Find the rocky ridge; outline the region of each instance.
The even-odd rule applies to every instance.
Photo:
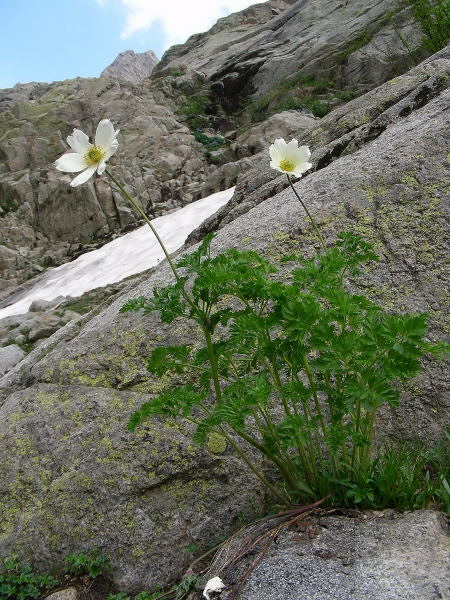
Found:
[[[150,79],[135,82],[144,75],[141,66],[153,62],[152,53],[133,57],[130,52],[117,58],[114,77],[69,80],[64,82],[19,84],[0,93],[0,269],[2,276],[0,298],[7,297],[16,286],[49,266],[57,265],[137,224],[136,218],[104,178],[92,181],[81,189],[68,189],[69,177],[53,169],[54,159],[67,149],[65,138],[76,126],[91,135],[99,119],[109,117],[121,130],[120,151],[111,164],[117,175],[123,179],[151,217],[235,184],[239,175],[250,169],[252,155],[271,142],[274,130],[253,122],[284,111],[280,98],[269,101],[269,114],[256,109],[251,98],[266,93],[259,80],[275,83],[301,74],[301,92],[314,102],[315,87],[310,78],[317,71],[334,80],[324,105],[329,107],[388,78],[394,72],[404,70],[421,37],[408,12],[397,2],[366,0],[334,4],[331,12],[326,2],[275,0],[250,7],[218,22],[209,32],[191,37],[186,44],[170,49],[153,71]],[[278,122],[277,136],[289,136],[300,120],[292,113]],[[298,100],[282,97],[287,109],[299,106]],[[398,33],[409,42],[409,51],[401,44]],[[123,78],[134,69],[133,83]],[[342,96],[339,88],[351,86]],[[243,113],[240,103],[249,101]]]
[[[306,140],[312,146],[315,169],[297,182],[296,188],[311,210],[328,244],[342,228],[357,231],[373,243],[382,261],[348,284],[389,309],[429,313],[431,339],[442,339],[448,332],[446,282],[448,278],[448,205],[445,201],[449,183],[448,126],[450,47],[403,74],[336,109],[320,120],[299,111],[285,111],[229,137],[230,144],[218,150],[216,170],[205,166],[204,147],[172,112],[184,89],[199,90],[205,79],[193,73],[171,74],[135,85],[110,78],[30,85],[2,95],[4,124],[16,119],[11,142],[3,136],[0,145],[9,161],[29,160],[25,169],[3,172],[0,185],[13,186],[15,174],[24,172],[23,222],[30,213],[30,248],[51,235],[52,218],[69,242],[73,234],[64,228],[60,205],[69,206],[75,223],[96,235],[85,206],[111,207],[110,221],[126,227],[134,224],[122,203],[100,179],[92,182],[71,199],[66,175],[52,174],[38,152],[64,150],[64,138],[75,124],[90,131],[107,107],[117,106],[123,115],[123,158],[112,166],[125,178],[132,176],[150,213],[159,209],[145,193],[148,185],[157,192],[170,180],[192,193],[238,178],[235,199],[209,228],[221,227],[212,245],[214,254],[231,247],[255,249],[282,268],[282,258],[292,252],[310,254],[317,240],[284,179],[269,169],[262,139],[291,135]],[[170,326],[160,323],[156,315],[118,313],[124,302],[172,281],[171,271],[163,263],[149,274],[142,274],[79,318],[69,318],[67,306],[52,306],[37,314],[51,314],[69,321],[38,344],[0,379],[0,558],[14,553],[44,569],[61,565],[64,554],[98,548],[111,559],[114,584],[131,593],[171,584],[181,576],[193,558],[192,547],[211,545],[261,510],[265,500],[259,486],[221,438],[211,438],[203,450],[192,444],[190,423],[151,419],[134,434],[126,430],[126,421],[135,408],[177,381],[150,377],[145,367],[149,351],[160,345],[196,341],[191,323],[181,319]],[[341,580],[343,592],[351,594],[339,577],[350,573],[360,594],[372,593],[359,569],[370,562],[355,548],[353,535],[364,536],[366,554],[377,559],[380,571],[366,570],[386,596],[405,579],[404,572],[424,574],[410,593],[419,600],[431,600],[447,592],[434,589],[429,574],[441,585],[446,545],[438,515],[424,512],[417,516],[395,517],[384,525],[344,524],[336,517],[299,551],[289,536],[245,588],[240,598],[272,597],[271,580],[281,578],[298,597],[307,593],[304,581],[290,580],[289,567],[307,574],[311,583],[319,562],[324,584]],[[383,408],[377,425],[380,439],[439,439],[448,417],[448,378],[441,364],[427,356],[421,376],[403,386],[400,406]],[[185,148],[175,160],[176,169],[158,165],[159,153],[150,155],[143,136],[153,136],[155,147],[169,164],[175,139]],[[21,240],[17,210],[8,210],[2,222],[18,245]],[[356,553],[355,565],[345,564],[346,556],[336,556],[335,532],[345,531],[345,551]],[[427,563],[418,570],[408,547],[417,541],[419,560]],[[231,118],[219,109],[216,124],[233,125]],[[53,138],[46,133],[46,119],[59,123]],[[28,150],[25,158],[13,148],[20,137]],[[35,233],[32,224],[48,224],[44,234]],[[302,0],[285,11],[311,7]],[[10,323],[1,332],[6,335],[21,325]],[[23,118],[35,106],[38,116]],[[186,169],[190,160],[193,169],[192,179]],[[33,190],[36,182],[45,202]],[[402,538],[409,552],[396,544]],[[245,16],[235,16],[240,28]],[[370,2],[371,11],[383,2]],[[373,545],[366,533],[374,531]],[[260,586],[263,574],[268,585]],[[382,538],[382,548],[373,546]],[[140,167],[151,156],[152,162]]]
[[[128,50],[120,53],[110,65],[101,72],[100,77],[112,77],[132,83],[136,84],[147,78],[149,78],[154,68],[158,62],[158,58],[152,50],[141,53],[137,53],[132,50]]]
[[[66,325],[14,367],[0,382],[0,445],[5,459],[0,467],[1,503],[0,555],[14,552],[41,565],[57,564],[65,553],[99,547],[113,560],[113,579],[120,588],[131,592],[167,584],[180,575],[191,559],[188,549],[191,543],[209,544],[235,526],[238,513],[250,514],[264,500],[256,483],[219,439],[202,451],[189,441],[189,425],[151,420],[134,435],[124,429],[128,415],[151,394],[158,393],[172,382],[149,377],[145,367],[146,357],[156,345],[192,342],[194,334],[190,323],[181,320],[170,326],[161,324],[156,315],[119,314],[118,310],[129,297],[150,294],[154,287],[173,281],[167,265],[162,265],[123,289],[113,301]],[[348,142],[341,156],[338,151],[295,185],[314,215],[326,240],[332,242],[340,229],[353,229],[370,240],[383,260],[351,285],[389,309],[430,313],[431,338],[443,338],[448,327],[445,320],[448,240],[448,207],[444,200],[449,178],[448,121],[450,49],[445,49],[412,71],[387,84],[393,92],[386,98],[386,87],[368,93],[348,110],[339,107],[306,134],[316,141],[316,156],[324,157],[343,136]],[[276,263],[291,252],[310,253],[316,241],[313,233],[293,195],[261,169],[261,181],[252,176],[247,181],[249,197],[259,191],[266,199],[222,228],[213,243],[213,254],[234,246],[258,250]],[[404,386],[399,408],[387,407],[379,414],[378,434],[391,439],[411,438],[436,439],[442,435],[448,415],[446,391],[449,385],[441,363],[427,357],[422,375]],[[432,598],[427,590],[423,600]]]

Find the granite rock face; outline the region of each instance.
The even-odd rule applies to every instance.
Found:
[[[125,182],[150,216],[156,216],[236,183],[237,177],[252,166],[252,156],[271,142],[272,130],[262,123],[236,140],[239,126],[251,127],[254,123],[249,116],[242,124],[242,107],[298,76],[317,76],[334,81],[334,90],[350,87],[355,95],[382,82],[394,73],[405,71],[420,42],[421,35],[401,0],[297,0],[270,0],[220,20],[209,32],[192,36],[186,43],[169,49],[159,65],[152,51],[140,54],[129,51],[121,54],[99,79],[77,79],[63,82],[18,84],[10,89],[0,91],[0,223],[0,299],[8,296],[16,286],[50,266],[55,266],[137,224],[137,218],[105,178],[95,178],[81,188],[68,188],[70,177],[55,170],[52,162],[67,149],[66,138],[75,126],[92,135],[99,120],[108,117],[121,129],[119,150],[110,167]],[[211,129],[210,134],[225,136],[232,129],[235,134],[234,143],[212,155],[195,137],[197,125],[186,126],[188,110],[200,116]],[[197,108],[188,105],[197,93],[211,104]],[[401,40],[407,40],[408,51]]]
[[[448,556],[450,549],[447,527],[442,515],[431,511],[397,514],[392,511],[362,514],[358,517],[332,516],[308,517],[300,523],[300,531],[284,531],[277,539],[236,596],[237,600],[296,600],[300,599],[321,600],[431,600],[448,598],[450,591],[448,577]],[[220,574],[230,590],[249,566],[250,560],[244,559],[231,569],[221,570],[221,556],[212,565],[210,573]],[[234,549],[227,547],[228,558],[233,554]],[[222,600],[227,600],[228,594],[224,592]]]
[[[335,109],[320,120],[310,120],[307,127],[302,114],[291,111],[275,115],[263,123],[252,128],[241,136],[244,140],[253,138],[253,131],[271,127],[272,141],[276,137],[284,137],[284,133],[278,136],[269,124],[281,125],[279,131],[283,132],[283,115],[301,115],[291,120],[291,125],[298,127],[287,137],[297,137],[301,144],[307,144],[312,152],[313,171],[319,171],[341,156],[350,154],[377,138],[390,126],[403,120],[405,116],[409,115],[441,93],[448,87],[448,78],[450,71],[450,47],[447,47],[405,73],[379,86],[373,90]],[[187,242],[192,243],[200,241],[206,233],[217,230],[260,203],[288,186],[285,176],[270,168],[268,155],[267,148],[249,158],[245,171],[238,178],[235,192],[231,200],[215,214],[210,217],[196,230],[191,233]]]
[[[151,394],[159,393],[173,382],[150,377],[144,363],[154,347],[196,341],[191,322],[180,320],[170,325],[160,323],[157,316],[117,312],[128,298],[152,293],[153,288],[173,281],[166,263],[125,287],[108,306],[101,306],[62,329],[28,355],[0,381],[0,452],[5,458],[0,467],[0,512],[5,516],[0,524],[0,556],[13,552],[46,565],[55,563],[67,552],[85,550],[94,544],[115,560],[113,574],[116,583],[131,591],[169,582],[181,574],[189,558],[186,548],[193,541],[212,541],[220,530],[229,532],[243,508],[262,500],[256,484],[228,450],[222,455],[196,449],[188,440],[189,425],[154,420],[132,435],[126,429],[127,416]],[[430,313],[430,339],[443,339],[448,330],[445,315],[448,299],[444,282],[448,281],[448,204],[444,201],[449,182],[448,79],[441,75],[450,63],[444,50],[409,75],[391,83],[393,98],[388,99],[385,88],[368,93],[345,112],[339,108],[305,135],[317,140],[318,169],[299,180],[295,187],[314,216],[326,241],[332,243],[341,229],[356,231],[373,243],[382,260],[350,284],[388,309]],[[292,252],[310,254],[317,239],[290,189],[272,190],[269,197],[220,229],[212,245],[213,254],[234,247],[258,250],[277,265]],[[427,356],[421,376],[403,386],[399,408],[383,407],[377,425],[379,439],[422,438],[428,442],[441,436],[448,418],[448,381],[443,364]],[[268,186],[279,185],[268,180],[259,185],[263,198]],[[335,140],[349,139],[335,149]],[[258,182],[252,182],[255,197],[258,193]]]
[[[204,80],[211,83],[215,92],[233,102],[235,98],[242,96],[260,97],[297,73],[316,74],[338,80],[342,86],[361,86],[368,90],[400,71],[404,72],[407,61],[403,40],[407,40],[412,53],[420,44],[421,35],[401,0],[299,0],[295,2],[284,2],[279,6],[275,1],[256,5],[221,20],[206,33],[193,36],[183,45],[173,47],[167,51],[154,71],[154,76],[163,76],[177,70],[185,71],[185,78],[201,75]]]
[[[128,50],[120,53],[112,63],[105,69],[101,72],[100,77],[110,77],[136,84],[145,79],[149,78],[154,68],[158,62],[158,58],[152,50],[141,53],[136,53],[132,50]]]
[[[176,579],[193,558],[189,546],[213,544],[237,524],[238,515],[249,514],[259,505],[260,491],[238,459],[223,448],[216,454],[212,451],[202,451],[191,442],[189,429],[178,424],[153,420],[136,434],[127,432],[125,424],[129,414],[146,400],[146,395],[86,386],[37,385],[14,395],[3,405],[0,432],[3,460],[0,488],[2,515],[0,542],[2,556],[13,551],[41,566],[62,566],[65,555],[74,550],[87,552],[95,547],[112,560],[115,582],[120,588],[136,592]],[[12,452],[3,454],[5,446]]]

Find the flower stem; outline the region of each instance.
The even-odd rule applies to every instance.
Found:
[[[310,221],[313,226],[318,237],[321,245],[324,251],[327,249],[323,238],[312,216],[307,207],[298,194],[294,187],[291,179],[288,173],[287,178],[290,185],[295,195],[301,204],[307,215]]]

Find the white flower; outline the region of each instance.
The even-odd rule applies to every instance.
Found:
[[[56,160],[55,167],[60,171],[73,173],[83,171],[71,181],[71,186],[75,187],[86,182],[92,176],[96,170],[99,175],[103,173],[106,167],[106,161],[116,152],[118,145],[116,137],[120,130],[115,131],[110,119],[102,119],[98,125],[95,136],[95,145],[91,144],[87,135],[78,129],[74,129],[73,133],[67,137],[67,142],[74,152],[68,152]]]
[[[212,593],[216,594],[220,594],[225,587],[225,585],[220,577],[214,577],[207,582],[205,587],[203,591],[203,595],[207,600],[211,600],[210,594]]]
[[[270,167],[288,175],[293,175],[298,178],[306,171],[313,166],[309,161],[311,153],[307,145],[298,147],[298,141],[294,138],[287,144],[284,139],[276,139],[269,149],[270,159],[271,157]]]

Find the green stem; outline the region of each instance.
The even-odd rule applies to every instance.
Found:
[[[356,414],[355,429],[355,433],[358,435],[360,432],[361,406],[361,401],[358,399],[356,403]],[[359,461],[360,457],[359,448],[354,440],[353,447],[351,465],[353,470],[355,466],[355,462],[358,462],[358,469],[359,467]]]
[[[202,326],[202,330],[205,338],[207,348],[208,356],[211,368],[211,373],[213,381],[216,396],[216,400],[219,404],[222,399],[222,393],[218,373],[218,365],[217,356],[215,352],[213,344],[211,335],[209,329],[208,323],[204,323]]]
[[[313,379],[313,375],[310,368],[309,364],[305,355],[303,357],[303,364],[310,386],[312,392],[317,413],[322,431],[323,437],[325,440],[327,436],[325,423],[324,419],[318,398],[317,393],[316,387]]]
[[[298,194],[294,187],[291,179],[288,173],[287,178],[290,185],[295,195],[301,204],[307,215],[319,239],[321,245],[324,251],[328,250],[327,249],[323,238],[312,216],[307,207]]]
[[[373,434],[377,411],[377,406],[375,405],[372,409],[368,426],[367,431],[367,436],[368,444],[364,454],[365,467],[367,467],[369,463],[371,450],[373,441]]]
[[[273,495],[281,501],[283,505],[291,505],[290,499],[275,488],[253,464],[247,456],[228,434],[224,430],[220,425],[221,432],[227,440],[233,447],[238,454],[245,463],[262,483],[271,491]]]

